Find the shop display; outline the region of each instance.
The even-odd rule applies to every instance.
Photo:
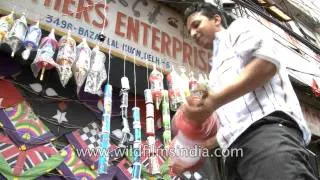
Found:
[[[56,67],[62,87],[66,87],[73,74],[75,81],[78,95],[84,84],[84,93],[100,96],[104,94],[104,101],[102,127],[95,123],[91,123],[81,129],[64,132],[70,144],[63,146],[62,150],[56,154],[60,161],[63,159],[61,166],[57,167],[58,172],[65,176],[77,178],[94,179],[108,178],[117,176],[129,179],[139,180],[145,178],[170,178],[167,155],[159,153],[159,148],[166,149],[175,148],[194,148],[193,146],[208,137],[208,129],[212,130],[217,127],[214,120],[205,120],[202,125],[190,123],[179,109],[188,95],[199,95],[192,92],[196,90],[198,83],[192,74],[188,77],[184,68],[181,69],[181,76],[173,69],[167,76],[168,90],[164,89],[162,72],[158,71],[154,63],[152,73],[147,78],[150,85],[144,92],[145,97],[146,115],[146,140],[143,147],[149,149],[142,153],[142,139],[140,109],[136,104],[135,96],[135,105],[132,109],[133,125],[133,135],[130,131],[128,112],[128,98],[130,89],[129,80],[125,75],[121,78],[121,88],[120,92],[121,100],[120,104],[122,124],[121,136],[116,147],[110,140],[112,109],[112,86],[107,82],[103,93],[101,87],[108,77],[105,63],[106,56],[98,46],[91,50],[85,38],[77,47],[76,41],[71,36],[71,31],[66,35],[60,38],[59,43],[55,38],[55,32],[53,28],[49,35],[41,39],[42,34],[38,21],[27,30],[27,23],[24,15],[13,23],[12,28],[8,28],[7,36],[4,41],[9,44],[14,55],[21,45],[25,47],[21,55],[24,60],[28,60],[32,51],[37,51],[35,59],[31,66],[32,72],[36,78],[41,70],[40,80],[43,80],[45,71]],[[42,123],[40,119],[35,118],[34,122],[21,120],[11,123],[18,126],[15,133],[10,132],[5,134],[14,137],[12,141],[20,151],[27,151],[32,148],[42,145],[50,144],[54,137]],[[0,112],[1,117],[8,117],[1,121],[4,132],[8,129],[15,127],[8,126],[11,116],[15,116],[19,108],[28,110],[28,119],[37,116],[27,109],[31,109],[25,100],[16,107],[11,107]],[[62,98],[55,115],[49,117],[57,120],[58,131],[60,126],[69,125],[70,116],[66,117],[67,99]],[[132,167],[124,172],[120,165],[111,165],[119,161],[123,161],[128,155],[120,156],[122,151],[131,146],[133,141]],[[45,93],[46,97],[58,98],[63,97],[50,87],[32,83],[30,87],[39,94]],[[108,153],[95,156],[77,155],[75,151],[89,149],[97,148]],[[188,157],[181,160],[192,167],[201,164],[201,157]],[[163,144],[156,138],[156,128],[161,128],[161,119],[163,130]],[[13,15],[0,19],[0,31],[2,22],[8,26]],[[161,109],[162,118],[158,120],[159,124],[155,125],[155,111]],[[179,132],[172,141],[171,137],[171,124],[177,128]],[[174,122],[171,122],[170,110],[177,111]],[[36,142],[33,137],[42,137]],[[50,123],[57,123],[50,119]],[[34,89],[35,85],[40,90]],[[76,127],[70,124],[70,128]],[[171,158],[175,161],[180,159]],[[56,56],[56,61],[52,58]]]

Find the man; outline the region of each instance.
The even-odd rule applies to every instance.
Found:
[[[235,20],[228,29],[224,29],[221,22],[221,13],[213,5],[206,3],[200,3],[192,6],[185,11],[186,25],[189,33],[195,40],[197,44],[205,48],[213,49],[212,68],[210,74],[211,92],[202,98],[198,104],[192,104],[190,100],[183,107],[187,117],[195,121],[200,121],[207,118],[215,111],[218,115],[220,126],[216,139],[222,149],[242,148],[243,152],[243,157],[226,157],[225,163],[227,180],[296,180],[301,179],[316,180],[315,173],[310,164],[305,146],[310,141],[311,133],[303,117],[298,100],[290,82],[286,69],[281,63],[284,57],[278,52],[272,37],[256,22],[245,19]],[[183,164],[175,164],[171,166],[179,173],[183,172]],[[213,147],[215,143],[214,138],[204,143],[205,147]]]

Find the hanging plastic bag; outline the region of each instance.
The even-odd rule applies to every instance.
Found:
[[[14,57],[16,51],[21,47],[26,35],[27,31],[27,23],[26,18],[24,13],[20,18],[15,21],[13,26],[8,35],[6,42],[10,47],[12,51],[11,56],[12,57]]]
[[[59,41],[59,48],[56,63],[57,61],[58,66],[57,69],[60,79],[60,81],[63,87],[66,85],[72,76],[72,71],[71,69],[76,57],[76,44],[75,40],[71,37],[71,31],[69,30],[67,35],[62,37]]]
[[[14,12],[11,12],[9,15],[1,17],[0,20],[0,45],[7,37],[8,33],[10,30],[13,24],[14,18],[13,16]]]
[[[166,76],[167,79],[169,96],[170,108],[172,111],[176,111],[185,101],[185,99],[184,92],[180,89],[183,89],[178,85],[181,83],[181,79],[177,72],[176,72],[174,68],[173,68],[171,72]]]
[[[39,21],[37,21],[35,25],[29,27],[26,37],[23,44],[24,44],[25,49],[22,53],[22,56],[24,60],[27,60],[29,58],[31,51],[36,50],[37,50],[42,34],[42,32],[39,26]]]
[[[36,57],[34,61],[31,65],[31,68],[35,77],[37,77],[40,70],[41,70],[41,73],[40,80],[43,80],[43,77],[45,70],[50,69],[51,69],[58,66],[53,59],[54,54],[56,49],[57,49],[58,45],[57,41],[54,34],[55,30],[53,29],[52,29],[49,35],[43,38],[41,41]]]
[[[162,90],[164,89],[163,80],[163,74],[156,69],[156,65],[154,63],[153,65],[153,70],[150,75],[149,77],[150,89],[151,89],[153,98],[155,102],[156,108],[158,111],[162,98]]]
[[[88,73],[90,69],[91,60],[90,58],[91,54],[91,50],[87,43],[86,39],[83,39],[81,43],[76,47],[76,59],[74,64],[72,68],[77,87],[77,92],[79,95],[79,92],[87,77]]]
[[[186,69],[183,67],[181,67],[180,70],[181,72],[180,76],[181,78],[180,85],[179,85],[182,90],[184,93],[185,97],[186,97],[190,96],[189,83],[189,79],[187,75],[186,74]]]
[[[97,46],[92,50],[91,57],[91,65],[87,78],[84,91],[93,94],[100,95],[102,94],[101,87],[103,83],[107,78],[107,76],[105,67],[105,63],[106,57],[104,53],[100,51],[98,46]]]

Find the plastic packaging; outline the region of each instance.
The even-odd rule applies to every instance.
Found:
[[[55,38],[55,33],[54,35],[55,30],[53,29],[52,29],[49,35],[43,38],[41,41],[36,57],[34,61],[31,65],[31,68],[35,77],[37,77],[40,70],[41,70],[41,73],[40,80],[43,80],[43,76],[46,69],[51,69],[55,67],[57,67],[57,65],[53,59],[53,57],[58,46],[57,40]]]
[[[171,141],[171,121],[170,114],[169,103],[168,90],[163,90],[163,94],[162,111],[162,119],[164,130],[163,134],[163,138],[164,146],[167,147],[168,147]]]
[[[189,85],[189,89],[190,95],[194,95],[194,93],[196,90],[198,85],[198,81],[195,79],[194,74],[192,71],[190,74]]]
[[[155,102],[156,108],[158,111],[160,106],[162,98],[162,90],[164,89],[163,80],[163,74],[156,69],[156,65],[154,63],[153,68],[153,70],[150,75],[149,78],[150,87],[151,89],[153,98]]]
[[[24,60],[27,60],[29,57],[32,50],[36,50],[38,47],[42,34],[42,32],[39,26],[39,21],[36,21],[38,22],[34,25],[29,27],[26,37],[23,44],[24,44],[25,49],[22,53],[22,56]]]
[[[132,135],[130,131],[128,119],[128,92],[130,89],[129,81],[127,77],[122,77],[121,80],[121,90],[120,95],[122,96],[121,101],[121,107],[120,105],[121,110],[122,124],[123,125],[122,132],[122,138],[119,144],[120,147],[126,147],[126,146],[129,142],[130,138]]]
[[[140,108],[136,107],[134,107],[132,108],[133,114],[133,120],[134,138],[135,140],[133,146],[133,163],[132,176],[132,180],[140,180],[141,178],[141,166],[142,168],[141,159],[141,131],[140,112]]]
[[[14,17],[13,16],[14,12],[12,11],[9,15],[1,17],[0,20],[0,45],[7,37],[8,33],[12,27],[14,21]]]
[[[181,75],[180,73],[181,81],[180,80],[179,85],[183,92],[185,97],[186,97],[190,96],[189,83],[189,79],[187,75],[186,74],[186,69],[183,67],[180,68]]]
[[[107,78],[107,76],[105,66],[106,57],[104,53],[100,51],[98,46],[97,46],[92,50],[91,57],[91,67],[88,74],[86,82],[84,91],[92,94],[101,95],[101,87],[103,83]]]
[[[8,35],[7,40],[6,38],[6,43],[10,46],[12,51],[11,56],[13,58],[17,50],[21,47],[26,35],[27,31],[27,23],[26,18],[24,13],[20,18],[15,21],[13,26]]]
[[[63,36],[59,41],[59,48],[56,63],[57,61],[58,66],[57,70],[60,78],[60,81],[63,87],[66,85],[72,76],[72,71],[71,69],[76,57],[76,44],[75,40],[71,37],[71,31],[69,30],[67,35]]]
[[[179,85],[179,82],[181,82],[181,79],[175,69],[173,68],[171,72],[166,76],[168,86],[169,98],[169,102],[170,108],[172,111],[176,111],[185,101],[185,98],[184,93],[182,89]]]
[[[79,95],[79,92],[87,77],[89,70],[90,70],[91,60],[90,55],[91,57],[91,50],[87,43],[86,39],[82,39],[82,41],[76,48],[76,58],[72,68],[73,73],[77,87],[77,92]]]
[[[100,147],[103,151],[107,152],[109,150],[110,144],[110,134],[111,122],[112,104],[112,87],[110,84],[106,84],[104,90],[104,108],[102,125],[101,134],[101,140]],[[107,174],[108,168],[109,156],[104,154],[100,154],[98,164],[98,173],[99,175],[103,174]]]

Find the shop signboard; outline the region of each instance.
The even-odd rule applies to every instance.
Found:
[[[72,34],[79,42],[84,36],[92,45],[99,44],[106,53],[111,46],[112,54],[123,58],[125,53],[132,62],[133,54],[136,53],[137,64],[143,65],[155,63],[160,68],[166,70],[170,70],[171,66],[183,66],[187,69],[195,71],[209,72],[209,59],[211,59],[211,50],[202,48],[198,46],[189,37],[182,35],[187,33],[184,26],[182,15],[170,8],[153,0],[106,0],[107,4],[105,9],[104,0],[4,0],[0,0],[0,9],[2,14],[8,13],[14,9],[18,16],[25,12],[30,23],[40,18],[41,27],[49,31],[51,28],[55,28],[58,34],[62,35],[66,34],[68,30],[72,30]],[[103,29],[107,39],[102,43],[97,40],[98,36]]]

